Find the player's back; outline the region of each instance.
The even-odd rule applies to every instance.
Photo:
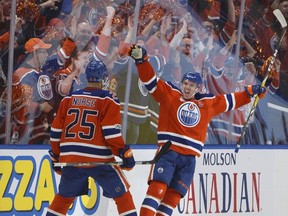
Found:
[[[118,155],[119,149],[124,148],[125,144],[121,134],[121,128],[120,105],[118,98],[110,92],[93,88],[86,88],[72,93],[72,95],[67,96],[62,100],[57,113],[51,127],[50,140],[53,150],[60,153],[59,161],[64,162],[78,162],[82,161],[93,162],[109,162],[115,160],[113,154]]]
[[[73,93],[69,99],[67,113],[65,120],[64,127],[64,133],[62,133],[61,142],[75,142],[88,143],[100,145],[105,145],[101,125],[101,117],[104,115],[107,108],[105,105],[111,96],[110,96],[108,91],[105,91],[97,89],[90,89],[86,88],[86,89],[79,90]]]

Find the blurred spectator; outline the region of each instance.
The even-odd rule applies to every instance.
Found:
[[[126,142],[130,144],[137,144],[140,134],[148,137],[144,131],[140,131],[140,126],[145,124],[149,115],[148,110],[149,99],[148,96],[148,92],[144,85],[140,80],[135,66],[133,63],[132,68],[131,88],[128,107],[127,133]],[[167,21],[169,24],[169,19],[164,18],[159,32],[155,33],[151,37],[147,37],[153,26],[152,24],[155,24],[155,20],[151,19],[148,25],[142,30],[140,35],[137,35],[136,43],[147,48],[149,51],[149,60],[157,72],[159,73],[163,70],[163,66],[166,64],[169,53],[169,47],[167,42],[164,37],[168,28]],[[128,32],[125,40],[120,42],[119,49],[119,59],[114,63],[114,67],[113,71],[118,82],[117,92],[121,105],[122,110],[121,113],[123,114],[125,98],[126,84],[128,68],[128,49],[131,45],[133,30],[133,24],[132,17],[128,17]],[[159,36],[163,40],[159,40]],[[156,47],[158,51],[155,50]],[[147,127],[142,127],[148,129]]]
[[[274,0],[267,8],[266,13],[259,19],[257,23],[255,23],[254,30],[255,35],[259,42],[260,49],[258,49],[258,53],[259,58],[262,58],[262,63],[269,57],[273,55],[275,49],[279,42],[279,38],[282,33],[282,29],[280,25],[277,21],[273,13],[274,9],[280,9],[284,16],[287,21],[288,17],[288,0]],[[287,48],[288,40],[288,34],[286,33],[285,37],[280,46],[277,58],[280,60],[281,64],[280,70],[279,89],[278,94],[284,98],[284,99],[288,99],[288,95],[286,90],[288,87],[288,64],[287,60],[288,56]],[[265,35],[265,37],[262,36]]]
[[[82,88],[86,86],[87,84],[86,76],[84,72],[87,64],[92,59],[97,61],[102,60],[106,60],[107,53],[109,49],[111,38],[111,32],[112,20],[114,16],[115,12],[114,8],[109,5],[106,9],[107,15],[105,24],[102,30],[100,35],[96,35],[93,31],[91,25],[85,22],[82,22],[77,25],[77,30],[71,30],[71,36],[75,37],[75,42],[77,46],[77,51],[74,52],[70,62],[65,69],[61,70],[54,74],[54,76],[56,79],[56,90],[59,95],[64,96],[71,92]],[[75,61],[76,63],[77,66],[75,68]],[[73,31],[77,31],[74,34]]]
[[[13,100],[12,109],[12,138],[11,143],[27,143],[31,144],[44,143],[49,139],[49,131],[48,118],[47,114],[53,109],[53,91],[51,81],[54,71],[64,65],[65,61],[71,54],[75,47],[74,42],[67,38],[63,44],[62,48],[54,55],[48,57],[47,50],[51,48],[52,44],[46,44],[40,39],[36,38],[32,38],[25,43],[26,56],[21,66],[13,73],[13,83],[12,96]]]

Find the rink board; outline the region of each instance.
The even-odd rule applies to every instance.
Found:
[[[288,211],[288,191],[287,182],[288,146],[248,146],[241,148],[238,154],[234,153],[234,146],[209,146],[205,148],[201,157],[197,159],[197,166],[193,181],[188,192],[173,212],[173,216],[188,215],[240,215],[286,216]],[[51,170],[50,161],[47,152],[49,146],[3,145],[0,148],[0,215],[11,216],[40,216],[45,214],[46,209],[56,193],[60,177]],[[103,197],[101,189],[95,182],[91,180],[89,195],[77,198],[67,215],[88,216],[117,216],[116,207],[112,201]],[[146,180],[150,169],[149,165],[137,165],[131,172],[124,172],[131,184],[131,190],[138,212],[147,188]],[[133,145],[135,160],[149,160],[153,158],[156,147],[147,145]]]

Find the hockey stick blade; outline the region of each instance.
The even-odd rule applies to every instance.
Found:
[[[89,166],[108,165],[121,165],[124,163],[121,161],[117,161],[113,162],[69,162],[65,163],[65,162],[54,163],[54,166],[57,167],[74,167],[85,167]],[[148,165],[155,164],[169,149],[172,143],[170,142],[172,141],[167,141],[153,159],[149,161],[135,161],[135,164],[138,165]]]

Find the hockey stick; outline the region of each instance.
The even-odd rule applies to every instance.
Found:
[[[79,167],[95,166],[102,165],[121,165],[123,164],[122,160],[121,162],[116,161],[114,162],[79,162],[55,163],[54,164],[55,167],[68,167],[66,166]],[[169,149],[172,143],[170,142],[172,141],[167,141],[153,159],[149,161],[135,161],[135,164],[138,165],[146,165],[155,164]]]
[[[271,71],[276,58],[280,47],[282,42],[285,37],[285,35],[287,28],[287,23],[285,18],[282,13],[279,9],[277,9],[273,11],[273,12],[275,16],[281,25],[282,29],[281,36],[276,48],[270,61],[266,72],[263,80],[261,84],[262,87],[264,87]],[[245,122],[243,128],[238,142],[235,149],[235,152],[238,153],[241,144],[247,129],[250,123],[251,118],[253,115],[258,104],[259,100],[259,96],[257,95],[256,95],[253,105]]]

